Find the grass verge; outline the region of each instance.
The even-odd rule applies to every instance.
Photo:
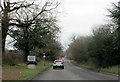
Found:
[[[72,63],[77,66],[83,68],[90,69],[91,70],[103,72],[107,73],[116,74],[118,75],[118,66],[114,66],[107,68],[97,68],[94,66],[86,64],[79,64],[81,63],[78,64],[77,62],[73,61]]]
[[[17,77],[16,80],[26,80],[31,78],[37,74],[41,72],[51,66],[51,63],[48,64],[44,66],[45,65],[41,65],[37,66],[37,69],[29,69],[21,71],[21,76]]]
[[[103,72],[106,72],[116,74],[118,75],[118,66],[111,66],[113,67],[105,68],[101,68],[102,73]]]
[[[8,74],[6,75],[5,73],[5,78],[2,80],[27,80],[31,78],[37,74],[41,72],[46,69],[52,65],[52,63],[48,62],[50,63],[46,62],[45,67],[43,63],[40,63],[38,64],[36,69],[29,69],[25,67],[14,71],[14,72]],[[4,66],[4,68],[9,68],[9,66]],[[15,66],[10,66],[10,68],[17,67]]]
[[[26,64],[18,64],[14,66],[6,65],[2,65],[2,68],[14,68],[22,66],[26,66]]]

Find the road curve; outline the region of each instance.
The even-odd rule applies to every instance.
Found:
[[[69,60],[65,60],[64,66],[65,64],[65,69],[64,70],[62,69],[57,69],[53,70],[51,66],[48,70],[44,71],[46,72],[41,73],[32,79],[33,80],[118,80],[118,76],[114,75],[111,75],[102,73],[89,70],[85,69],[75,66],[72,64],[71,64]]]

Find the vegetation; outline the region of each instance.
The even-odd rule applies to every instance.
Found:
[[[96,71],[101,72],[109,73],[113,74],[117,74],[117,76],[119,72],[118,71],[119,68],[118,65],[109,67],[107,68],[97,68],[93,65],[85,64],[81,64],[76,62],[72,62],[73,64],[82,68],[86,68],[87,69]]]
[[[42,58],[44,54],[46,55],[46,59],[51,61],[55,59],[61,52],[61,45],[57,40],[57,35],[60,31],[60,29],[58,25],[57,24],[57,7],[59,6],[60,2],[56,0],[50,0],[43,2],[42,1],[40,5],[38,2],[37,4],[35,0],[29,1],[24,0],[20,1],[4,0],[6,1],[2,0],[4,1],[0,1],[0,12],[2,12],[2,40],[3,64],[7,63],[7,64],[11,65],[15,65],[17,59],[18,61],[19,57],[20,56],[26,63],[27,59],[28,54],[29,55],[33,55],[37,56],[38,60]],[[10,50],[8,54],[5,53],[5,43],[7,35],[8,35],[14,39],[14,46],[16,49],[11,52]],[[17,52],[18,54],[20,51],[20,54],[16,56]],[[15,60],[13,60],[14,58]]]
[[[29,55],[34,55],[37,57],[37,61],[40,61],[43,57],[43,55],[46,55],[46,60],[51,61],[57,58],[62,52],[62,47],[58,40],[57,39],[57,35],[60,31],[60,27],[57,24],[57,8],[60,3],[57,1],[53,0],[49,0],[44,3],[38,4],[34,0],[30,2],[31,1],[24,0],[17,2],[13,2],[10,0],[4,0],[0,2],[0,11],[2,14],[2,20],[0,19],[2,23],[2,40],[3,64],[14,65],[24,61],[26,62],[28,54]],[[94,68],[101,68],[101,70],[109,70],[109,68],[113,68],[114,70],[114,66],[116,66],[120,64],[120,6],[116,4],[115,3],[113,9],[108,10],[110,14],[109,17],[113,18],[112,19],[112,23],[109,24],[99,25],[94,28],[92,32],[92,35],[86,36],[79,36],[76,38],[74,37],[72,42],[66,52],[68,56],[68,58],[72,59],[76,62],[82,64],[81,66],[86,67],[90,65]],[[14,46],[17,50],[11,50],[5,53],[5,43],[7,35],[11,36],[14,40],[13,42],[15,43]],[[28,78],[27,76],[25,79]],[[31,72],[32,73],[34,74],[35,73]],[[29,72],[31,71],[30,69]]]
[[[24,63],[24,57],[22,51],[14,50],[7,50],[6,48],[5,53],[5,57],[6,61],[3,61],[2,64],[5,65],[9,65],[13,66],[19,64]]]
[[[28,53],[30,55],[37,55],[35,56],[42,58],[43,56],[43,54],[44,52],[47,57],[49,56],[49,59],[53,59],[57,57],[56,56],[57,54],[58,56],[61,49],[61,46],[59,42],[56,39],[56,35],[59,31],[59,29],[56,24],[56,19],[51,18],[51,16],[49,17],[45,16],[44,19],[40,19],[36,20],[36,24],[34,25],[31,26],[33,27],[29,27],[29,29],[12,30],[10,32],[11,37],[13,37],[16,41],[14,45],[18,50],[22,50],[24,52],[25,56],[25,60],[27,60]],[[45,22],[41,22],[41,20],[45,20]],[[25,36],[26,34],[27,36],[27,37]],[[27,53],[26,51],[27,49]],[[46,17],[48,18],[45,18]]]
[[[2,68],[13,68],[22,66],[26,66],[26,64],[18,64],[13,66],[9,65],[3,65]]]
[[[71,44],[69,46],[68,50],[66,52],[68,56],[68,58],[73,59],[74,61],[83,65],[90,65],[94,67],[100,69],[98,68],[103,68],[100,70],[108,70],[114,66],[116,66],[120,64],[120,52],[119,54],[120,48],[119,49],[120,45],[119,44],[120,40],[120,36],[119,32],[120,34],[119,28],[120,30],[120,12],[119,14],[120,10],[120,7],[118,5],[114,4],[116,6],[111,10],[109,10],[110,14],[109,17],[111,17],[113,22],[109,24],[100,25],[95,27],[94,29],[93,27],[92,35],[86,36],[78,36],[77,38],[73,38],[73,40]]]
[[[44,66],[44,65],[36,67],[38,68],[33,70],[32,69],[24,70],[20,72],[24,75],[20,75],[22,76],[16,78],[16,80],[26,80],[30,79],[37,74],[41,72],[51,66],[51,62],[50,64],[48,64]]]
[[[5,65],[2,67],[7,68],[13,68],[14,70],[15,71],[6,72],[8,73],[3,73],[3,80],[28,80],[35,76],[37,74],[43,71],[52,65],[52,63],[49,63],[45,61],[46,65],[44,66],[45,65],[41,62],[37,65],[37,69],[28,69],[26,68],[25,64],[20,64],[19,66],[13,66]],[[11,74],[15,75],[13,74],[17,74],[15,76],[11,77],[9,77],[13,75]],[[25,66],[25,67],[21,67],[20,69],[20,66]],[[10,76],[8,77],[5,76]],[[17,69],[15,68],[17,67]]]

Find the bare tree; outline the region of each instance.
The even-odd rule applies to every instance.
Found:
[[[56,0],[47,0],[42,7],[39,8],[39,4],[38,6],[35,2],[35,0],[32,1],[31,3],[25,0],[14,2],[13,2],[10,0],[3,0],[5,1],[1,1],[0,4],[0,10],[2,11],[0,11],[2,14],[2,44],[3,58],[4,56],[5,46],[5,42],[8,31],[12,28],[9,27],[13,26],[16,27],[25,28],[27,29],[28,28],[33,24],[35,23],[36,18],[37,18],[44,13],[47,12],[51,11],[57,8],[57,6],[61,3],[54,1]],[[34,13],[34,9],[38,9],[37,13]],[[21,12],[22,9],[24,13]],[[25,10],[27,9],[28,11]],[[21,17],[22,15],[22,19]]]

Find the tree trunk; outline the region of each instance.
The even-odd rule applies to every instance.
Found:
[[[3,61],[5,58],[5,43],[6,39],[9,26],[9,19],[8,12],[5,8],[4,10],[2,20],[2,49]]]
[[[24,32],[25,44],[24,54],[25,58],[25,62],[27,62],[27,57],[29,54],[29,35],[28,28],[27,26],[24,30]]]
[[[25,56],[24,54],[25,58],[25,62],[27,62],[27,57],[29,54],[29,49],[28,42],[25,47],[25,52],[24,50]]]

